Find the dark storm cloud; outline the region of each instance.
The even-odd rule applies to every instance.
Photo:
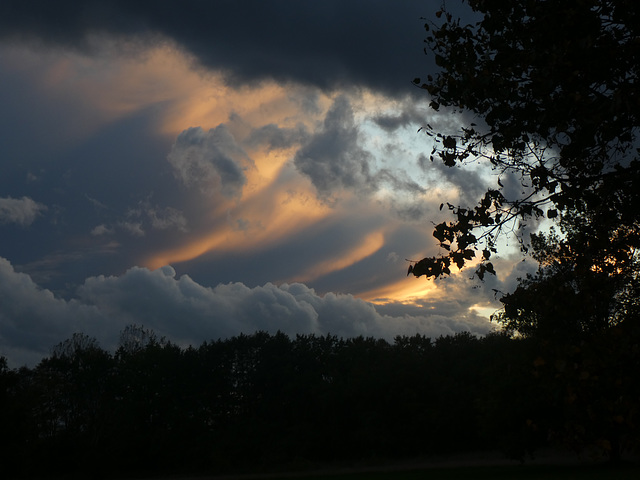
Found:
[[[410,83],[426,63],[422,50],[423,29],[420,17],[432,15],[439,7],[439,2],[365,0],[306,2],[294,0],[205,2],[194,0],[139,2],[127,0],[65,0],[53,2],[48,0],[5,0],[0,5],[0,37],[22,41],[38,39],[49,45],[56,44],[64,47],[87,48],[89,36],[96,33],[128,36],[142,34],[151,39],[158,35],[172,39],[189,51],[206,67],[226,71],[229,82],[248,82],[268,78],[278,81],[293,81],[325,88],[333,88],[357,84],[388,92],[416,90]]]

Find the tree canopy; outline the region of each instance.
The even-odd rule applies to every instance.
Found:
[[[462,267],[480,256],[476,274],[482,279],[486,273],[496,273],[490,257],[497,252],[497,240],[506,232],[518,234],[524,252],[529,248],[528,239],[523,238],[524,225],[533,219],[547,218],[569,226],[570,235],[557,235],[553,240],[563,244],[557,255],[574,255],[580,269],[614,276],[635,268],[640,240],[639,161],[640,101],[638,86],[640,70],[640,3],[629,0],[508,1],[498,0],[468,0],[469,7],[481,18],[476,23],[465,23],[444,9],[437,12],[438,23],[426,23],[425,53],[433,56],[441,71],[413,83],[429,92],[432,109],[449,108],[471,119],[456,136],[441,134],[428,125],[422,129],[436,141],[431,157],[450,167],[484,158],[496,173],[496,181],[474,207],[446,204],[454,218],[436,225],[433,234],[446,253],[411,263],[408,274],[437,278],[451,273],[450,266]],[[516,194],[504,187],[507,176],[521,182]]]

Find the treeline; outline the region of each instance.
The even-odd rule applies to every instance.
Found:
[[[456,452],[500,449],[516,459],[548,441],[567,425],[579,429],[583,413],[570,409],[606,386],[584,383],[601,366],[593,363],[591,372],[576,369],[577,354],[589,359],[584,352],[564,352],[567,363],[560,369],[558,353],[530,339],[517,339],[498,333],[479,338],[466,333],[432,339],[420,335],[396,338],[393,343],[373,338],[339,338],[333,336],[269,334],[263,332],[204,343],[199,347],[182,348],[134,325],[123,332],[119,348],[113,354],[101,348],[95,340],[79,333],[54,348],[51,355],[33,368],[7,369],[5,360],[0,368],[0,418],[4,429],[0,454],[4,472],[15,477],[61,474],[114,476],[135,473],[211,473],[378,459],[391,460]],[[613,417],[630,411],[611,412],[611,422],[619,427],[618,436],[596,439],[619,443],[633,437],[630,419]],[[606,387],[615,390],[598,399],[605,410],[621,400],[616,378],[608,378]],[[595,403],[585,414],[599,416]],[[636,375],[625,367],[617,375]],[[575,397],[568,404],[567,391]],[[630,393],[637,396],[636,384]]]

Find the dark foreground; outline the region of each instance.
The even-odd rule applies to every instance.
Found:
[[[570,480],[574,479],[587,480],[637,480],[640,476],[640,466],[636,463],[626,463],[615,466],[604,464],[554,465],[492,465],[456,466],[448,464],[439,466],[426,466],[410,468],[400,467],[396,469],[389,467],[341,469],[333,470],[318,470],[306,472],[270,474],[251,474],[205,477],[164,477],[154,480],[256,480],[260,479],[277,480],[410,480],[505,480],[509,479],[522,480]]]

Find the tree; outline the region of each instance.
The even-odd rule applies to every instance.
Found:
[[[527,239],[521,237],[526,222],[538,218],[559,219],[576,214],[586,221],[583,232],[594,226],[599,238],[573,239],[595,241],[590,244],[574,244],[574,249],[588,247],[594,264],[618,269],[633,263],[640,241],[639,218],[640,212],[639,165],[640,97],[638,93],[640,71],[640,3],[629,0],[599,0],[537,1],[467,0],[472,10],[482,18],[476,23],[466,24],[443,9],[435,13],[441,24],[427,23],[426,53],[433,55],[440,72],[423,80],[416,78],[413,83],[430,93],[432,108],[471,113],[475,118],[456,135],[443,135],[428,125],[422,129],[436,141],[430,160],[438,158],[450,167],[479,159],[487,160],[497,176],[496,185],[490,187],[475,207],[447,205],[455,220],[436,225],[433,235],[447,254],[423,259],[410,265],[408,274],[437,278],[450,273],[452,264],[460,268],[481,254],[476,274],[496,273],[490,259],[497,250],[498,237],[507,232],[515,232],[527,252]],[[503,184],[508,177],[520,180],[520,196],[510,196]]]

